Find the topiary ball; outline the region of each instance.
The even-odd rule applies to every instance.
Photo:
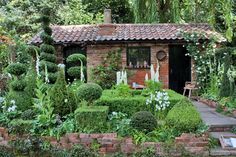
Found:
[[[86,56],[82,54],[78,53],[74,54],[73,54],[67,57],[66,62],[69,63],[73,63],[80,62],[81,59],[82,62],[86,62]]]
[[[22,80],[15,80],[10,83],[11,88],[16,91],[24,91],[25,88],[27,84],[26,85],[26,81],[21,79]]]
[[[50,53],[51,54],[55,54],[55,50],[54,46],[45,44],[42,44],[40,47],[41,52]]]
[[[102,90],[103,91],[101,87],[97,84],[93,83],[85,83],[78,87],[78,95],[79,99],[84,100],[90,102],[91,102],[100,98],[102,94]]]
[[[45,53],[44,52],[40,54],[40,60],[45,60],[46,61],[55,63],[56,61],[56,56],[54,55],[55,54]]]
[[[153,131],[157,126],[157,121],[155,117],[151,112],[145,111],[141,111],[136,113],[131,117],[131,120],[130,125],[134,128],[145,133],[147,133]]]
[[[37,52],[39,55],[40,51],[39,47],[31,45],[32,46],[28,46],[26,50],[26,52],[30,55],[34,57],[34,55],[35,57]]]
[[[168,125],[175,128],[176,129],[181,132],[190,132],[196,130],[201,121],[200,115],[196,109],[189,100],[185,99],[183,99],[174,106],[168,113],[166,119],[167,125]]]
[[[80,78],[81,72],[80,74],[81,70],[81,67],[79,66],[73,66],[75,67],[71,67],[67,70],[67,74],[72,77],[76,78]],[[86,68],[84,65],[83,67],[83,71],[85,74],[86,70]]]
[[[52,45],[54,40],[53,39],[52,37],[44,32],[40,34],[40,38],[42,39],[43,43],[47,44]]]
[[[8,65],[7,69],[6,67],[7,72],[13,75],[19,76],[26,72],[26,68],[24,64],[20,63],[13,63],[9,65]]]

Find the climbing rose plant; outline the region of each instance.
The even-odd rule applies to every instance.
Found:
[[[216,55],[216,37],[214,37],[214,36],[209,39],[208,40],[206,34],[196,32],[190,33],[186,32],[182,32],[184,37],[185,41],[187,41],[186,48],[188,52],[186,55],[191,57],[195,65],[191,68],[196,72],[196,80],[197,84],[199,87],[201,92],[204,92],[211,79],[213,76],[212,75],[216,76],[219,72],[220,68],[219,69],[220,63],[217,62]],[[217,78],[218,80],[221,78]]]

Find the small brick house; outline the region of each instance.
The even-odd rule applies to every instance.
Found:
[[[81,52],[85,54],[87,58],[87,71],[88,81],[91,80],[90,74],[91,69],[99,65],[109,51],[121,49],[122,51],[122,68],[129,70],[133,74],[127,78],[130,84],[134,82],[143,85],[146,73],[150,73],[150,65],[153,64],[155,68],[158,63],[160,66],[160,79],[164,85],[165,88],[169,88],[179,92],[182,91],[185,81],[189,81],[194,80],[193,62],[190,58],[186,56],[187,50],[182,46],[186,43],[181,33],[182,31],[193,32],[201,32],[206,34],[208,38],[212,35],[219,35],[218,33],[214,32],[208,24],[128,24],[117,24],[105,23],[107,24],[87,25],[78,25],[56,26],[52,26],[54,42],[58,63],[65,63],[65,58],[72,53],[76,52]],[[39,32],[29,43],[37,45],[41,43]]]

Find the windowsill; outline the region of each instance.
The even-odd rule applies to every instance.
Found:
[[[140,69],[150,69],[150,67],[141,67],[137,68],[133,67],[125,67],[125,69],[135,70]]]

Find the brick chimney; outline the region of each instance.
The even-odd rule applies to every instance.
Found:
[[[111,14],[111,9],[104,9],[104,24],[108,24],[112,23]]]

